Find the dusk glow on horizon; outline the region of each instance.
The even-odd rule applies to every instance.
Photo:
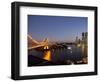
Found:
[[[79,36],[77,37],[81,38],[82,32],[87,32],[88,24],[88,18],[86,17],[79,17],[63,16],[51,16],[35,15],[28,15],[28,33],[31,37],[32,35],[32,38],[38,41],[41,41],[46,38],[50,39],[48,40],[52,42],[54,41],[55,42],[64,41],[71,42],[75,41],[76,36]]]

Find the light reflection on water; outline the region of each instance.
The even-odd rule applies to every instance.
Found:
[[[44,56],[43,59],[50,61],[51,61],[51,51],[49,50],[50,51],[45,51],[43,55]]]
[[[74,45],[70,45],[71,49],[63,49],[51,50],[43,51],[45,52],[33,50],[32,51],[30,54],[38,57],[46,60],[55,62],[62,61],[70,60],[73,61],[77,61],[82,60],[83,53],[82,52],[81,48],[78,47]]]

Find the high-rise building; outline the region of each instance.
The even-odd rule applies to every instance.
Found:
[[[78,42],[78,36],[76,36],[76,45]]]
[[[84,32],[82,32],[82,40],[84,40]]]
[[[87,44],[87,32],[82,32],[82,43]]]

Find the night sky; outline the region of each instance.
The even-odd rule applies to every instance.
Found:
[[[59,41],[59,42],[62,41],[69,41],[67,42],[71,41],[71,42],[75,41],[76,36],[78,36],[80,39],[81,37],[82,32],[87,32],[87,27],[88,21],[87,17],[78,17],[62,16],[50,16],[34,15],[28,15],[28,34],[32,36],[32,38],[33,38],[38,41],[42,41],[43,39],[48,38],[50,42],[56,41],[54,42]]]

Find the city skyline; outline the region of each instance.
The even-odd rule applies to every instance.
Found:
[[[34,39],[38,41],[42,41],[44,38],[48,38],[51,42],[56,41],[54,42],[59,41],[57,42],[62,41],[72,42],[75,41],[76,36],[78,36],[80,39],[81,37],[82,32],[87,32],[87,21],[88,23],[87,17],[79,17],[63,16],[50,16],[34,15],[28,15],[28,34],[32,36]]]

